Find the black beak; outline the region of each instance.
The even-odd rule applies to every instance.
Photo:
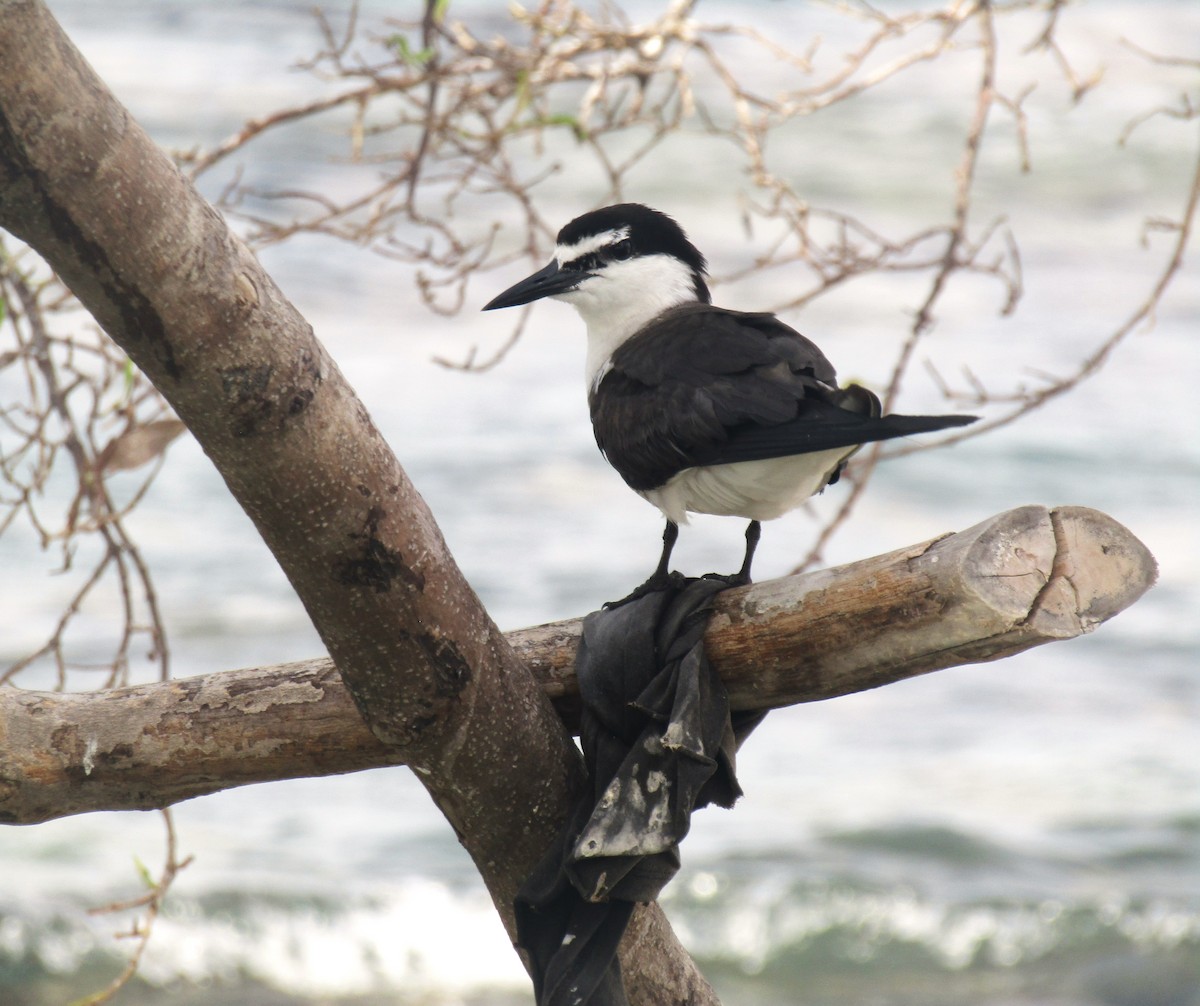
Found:
[[[564,293],[575,288],[589,274],[581,272],[562,271],[556,261],[552,260],[547,266],[504,291],[483,307],[484,311],[523,305],[549,296]]]

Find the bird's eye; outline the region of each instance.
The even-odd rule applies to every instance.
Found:
[[[612,257],[619,260],[626,260],[633,256],[634,252],[632,242],[627,238],[620,241],[612,247],[611,252]]]

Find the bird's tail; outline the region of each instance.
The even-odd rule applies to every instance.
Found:
[[[878,440],[921,433],[935,432],[945,429],[965,426],[977,421],[979,417],[971,415],[912,415],[890,414],[876,419],[870,428],[872,433],[877,433],[871,439]]]
[[[845,448],[911,435],[965,426],[977,421],[978,417],[969,415],[914,416],[898,414],[881,415],[881,402],[873,393],[857,385],[852,385],[840,391],[834,401],[813,398],[805,399],[802,413],[793,420],[774,426],[749,425],[731,430],[726,440],[689,455],[691,465],[709,465],[758,460]]]
[[[882,415],[882,403],[874,393],[860,385],[852,384],[838,391],[833,403],[837,410],[827,408],[829,403],[812,403],[822,415],[823,422],[833,428],[844,427],[849,435],[867,434],[869,438],[859,441],[864,443],[921,433],[935,432],[944,429],[969,425],[979,418],[971,415],[916,416],[897,414]]]

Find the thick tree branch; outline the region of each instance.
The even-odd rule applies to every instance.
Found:
[[[541,691],[488,617],[450,556],[432,516],[325,350],[253,256],[111,95],[39,0],[0,0],[0,225],[39,252],[109,335],[159,389],[201,444],[287,574],[370,729],[413,768],[472,856],[507,926],[515,890],[562,822],[581,777],[579,755]],[[656,907],[641,916],[655,937],[625,956],[628,982],[639,1002],[716,1002],[711,989],[679,947]]]
[[[722,594],[705,643],[726,684],[735,709],[771,708],[859,691],[952,665],[996,659],[1045,642],[1075,637],[1123,610],[1150,588],[1156,565],[1144,546],[1124,527],[1092,509],[1027,506],[994,517],[971,529],[839,568],[795,576]],[[379,742],[363,725],[329,660],[321,659],[81,695],[0,689],[0,821],[28,823],[95,810],[155,808],[228,787],[263,781],[347,772],[403,762],[403,750]],[[569,724],[575,717],[576,684],[572,668],[580,621],[571,620],[510,633],[509,639]]]

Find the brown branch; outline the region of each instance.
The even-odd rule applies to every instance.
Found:
[[[967,13],[979,18],[982,54],[980,79],[975,94],[975,107],[963,143],[962,155],[956,173],[952,221],[946,231],[946,243],[924,299],[914,316],[908,334],[895,359],[887,386],[881,398],[884,412],[892,411],[917,346],[933,325],[935,308],[952,276],[967,267],[975,252],[962,255],[960,249],[969,244],[967,234],[973,202],[972,193],[981,147],[995,95],[995,80],[997,61],[997,42],[989,0],[980,0]],[[883,443],[874,443],[862,452],[849,476],[850,489],[832,516],[826,521],[799,567],[806,568],[819,561],[825,547],[836,532],[849,518],[870,481],[883,454]]]
[[[83,579],[45,642],[0,672],[0,683],[11,680],[28,666],[51,659],[61,687],[67,687],[69,672],[80,667],[69,659],[68,635],[84,602],[107,589],[115,593],[123,615],[108,665],[108,687],[126,683],[133,644],[138,637],[148,635],[161,678],[168,677],[168,651],[151,575],[123,521],[152,482],[153,472],[124,506],[116,506],[102,477],[119,437],[101,447],[101,427],[118,413],[124,415],[127,431],[145,420],[142,413],[160,413],[162,401],[150,395],[137,402],[133,395],[137,379],[127,382],[125,403],[116,410],[104,403],[118,380],[124,381],[124,356],[97,333],[59,335],[51,331],[46,304],[59,287],[56,281],[36,278],[43,268],[23,269],[0,248],[0,296],[10,308],[0,318],[16,345],[10,359],[21,361],[27,379],[26,402],[4,412],[5,423],[25,442],[5,453],[3,476],[8,485],[21,491],[18,499],[4,502],[9,510],[0,521],[0,530],[24,513],[46,546],[60,544],[66,570],[71,569],[80,540],[91,534],[100,540],[99,554],[90,572],[76,570]],[[60,529],[43,528],[34,510],[34,498],[40,496],[55,473],[69,466],[75,489]],[[14,413],[29,415],[32,428],[23,432],[14,421]],[[29,467],[17,464],[27,451],[36,451],[39,459]],[[138,617],[140,608],[145,610],[145,623]]]
[[[706,638],[707,650],[737,709],[766,709],[838,696],[959,664],[997,659],[1036,645],[1084,634],[1133,603],[1155,580],[1154,559],[1128,530],[1094,509],[1027,507],[1001,514],[962,532],[834,569],[767,582],[721,595]],[[88,811],[159,807],[229,787],[278,779],[342,773],[404,762],[404,750],[381,743],[365,728],[329,660],[320,659],[94,693],[76,694],[0,689],[0,820],[25,824]],[[572,669],[580,622],[571,620],[509,633],[509,641],[568,724],[577,718],[578,687]]]
[[[258,118],[247,120],[238,131],[209,150],[186,152],[178,155],[179,160],[188,166],[193,178],[242,148],[264,132],[292,122],[309,118],[336,108],[360,102],[382,92],[383,88],[378,84],[370,84],[344,92],[271,113]]]
[[[514,893],[563,822],[582,778],[579,755],[552,708],[479,603],[451,556],[432,516],[349,386],[305,322],[246,248],[106,89],[39,0],[0,0],[0,224],[39,253],[102,327],[156,385],[206,452],[286,573],[373,733],[411,765],[473,858],[503,920],[512,930]],[[631,989],[656,989],[654,1002],[714,1003],[716,999],[654,905],[642,910],[635,930],[648,937],[622,955]]]
[[[1148,295],[1117,328],[1107,335],[1067,376],[1052,379],[1042,388],[1015,396],[1016,406],[1003,413],[972,425],[969,432],[954,433],[940,440],[938,444],[949,445],[963,441],[1009,424],[1073,389],[1083,381],[1099,372],[1116,348],[1136,331],[1152,324],[1158,308],[1176,278],[1182,270],[1200,211],[1200,148],[1198,148],[1183,207],[1177,220],[1164,224],[1162,229],[1176,233],[1169,254]],[[886,453],[888,457],[902,456],[920,449],[917,445],[893,448]],[[997,400],[989,395],[987,401]]]
[[[129,983],[138,970],[166,896],[179,871],[188,866],[192,860],[191,855],[179,860],[177,838],[171,811],[164,809],[162,813],[166,835],[166,854],[163,870],[157,882],[150,882],[150,889],[139,897],[90,909],[88,913],[94,915],[124,912],[139,909],[145,909],[144,917],[133,921],[129,931],[117,935],[135,939],[135,946],[123,969],[104,989],[75,1001],[71,1006],[96,1006],[109,1001]]]

